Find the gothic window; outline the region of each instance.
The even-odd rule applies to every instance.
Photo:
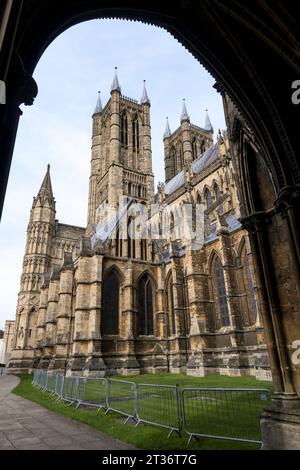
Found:
[[[141,192],[142,190],[141,185],[138,185],[138,197],[141,197]]]
[[[214,188],[215,200],[218,201],[221,197],[221,192],[218,184],[216,183],[214,184]],[[221,214],[224,212],[224,208],[223,204],[220,204],[218,208],[218,213]]]
[[[205,151],[205,142],[206,141],[202,140],[200,149],[200,153],[203,154]]]
[[[212,281],[213,285],[214,297],[216,308],[219,315],[220,323],[221,327],[230,325],[229,314],[228,310],[226,290],[225,283],[223,267],[220,258],[216,255],[212,268]]]
[[[139,150],[139,124],[137,116],[135,116],[132,121],[132,145],[134,150]]]
[[[197,157],[197,142],[195,137],[194,136],[192,143],[192,160],[195,160]]]
[[[181,279],[182,289],[182,297],[183,315],[183,319],[185,335],[189,334],[190,327],[189,306],[189,296],[188,291],[187,276],[186,269],[183,273],[183,270],[181,273],[182,281]]]
[[[174,335],[176,331],[175,312],[174,292],[174,288],[172,276],[172,272],[171,272],[168,277],[166,282],[167,286],[167,301],[168,323],[167,328],[168,332],[168,336],[173,335]]]
[[[140,243],[140,247],[141,259],[143,260],[147,260],[147,240],[145,238],[141,238]]]
[[[174,146],[172,146],[170,153],[170,160],[171,174],[171,178],[175,175],[176,171],[176,151]]]
[[[122,144],[126,146],[128,145],[128,122],[126,113],[124,113],[121,117],[121,144]]]
[[[136,249],[135,240],[135,225],[133,216],[128,218],[127,229],[127,241],[128,245],[127,254],[128,258],[135,258],[136,256],[135,247]],[[132,236],[133,234],[133,238]]]
[[[218,184],[216,182],[214,186],[215,199],[217,200],[221,198],[221,192]]]
[[[153,307],[154,303],[153,298],[153,287],[152,282],[148,275],[143,275],[139,282],[138,291],[139,304],[138,315],[138,335],[153,335],[154,328],[153,327]]]
[[[128,195],[131,195],[132,191],[132,184],[130,181],[128,184]]]
[[[244,323],[247,325],[252,324],[256,322],[258,313],[254,290],[253,279],[251,271],[251,266],[250,254],[247,254],[246,249],[245,243],[241,252],[239,270],[239,277],[238,282],[239,288],[239,292],[243,301],[242,306],[242,311],[244,319]]]
[[[116,240],[115,253],[117,257],[122,257],[122,239],[120,239],[119,228],[118,228],[116,232]]]
[[[205,193],[204,195],[207,208],[210,208],[213,202],[212,199],[211,191],[207,188],[206,187]]]
[[[200,204],[198,205],[202,204],[202,199],[200,193],[198,193],[197,198],[197,204]]]
[[[119,289],[120,289],[118,276],[113,269],[103,278],[102,299],[101,328],[101,335],[111,334],[115,335],[119,334]]]

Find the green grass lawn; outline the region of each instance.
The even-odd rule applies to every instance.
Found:
[[[151,450],[166,449],[189,449],[193,450],[220,449],[259,449],[258,445],[253,444],[202,438],[198,440],[194,439],[188,446],[188,436],[183,430],[181,438],[174,433],[167,439],[168,430],[147,424],[140,424],[137,428],[132,424],[121,424],[125,420],[120,415],[112,412],[105,415],[103,410],[99,412],[92,408],[75,408],[63,402],[56,403],[56,397],[51,397],[31,384],[32,376],[28,375],[21,375],[21,381],[13,392],[58,413],[89,425],[109,435],[131,444],[137,448]],[[259,396],[251,398],[251,416],[248,412],[249,404],[242,392],[231,397],[234,401],[234,407],[227,401],[220,402],[219,398],[212,395],[207,396],[205,392],[198,393],[190,392],[186,413],[190,429],[195,430],[199,429],[199,420],[194,417],[201,411],[201,432],[209,434],[210,430],[213,429],[224,435],[231,435],[232,427],[242,435],[246,431],[253,438],[257,438],[258,418],[263,406],[268,404],[260,401]],[[132,381],[136,383],[175,385],[192,387],[237,388],[266,388],[272,391],[272,384],[268,382],[262,382],[250,377],[239,377],[211,376],[203,378],[196,378],[180,374],[147,374],[120,379]],[[141,387],[141,411],[147,417],[158,419],[162,414],[162,410],[169,406],[168,415],[173,418],[170,391],[148,389]],[[125,383],[123,387],[115,383],[112,387],[113,404],[120,409],[131,409],[130,388]],[[95,383],[91,382],[87,394],[89,400],[95,398]],[[162,409],[157,408],[161,403]]]

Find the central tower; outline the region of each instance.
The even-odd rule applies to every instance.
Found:
[[[147,205],[151,202],[154,191],[154,177],[152,170],[150,111],[150,103],[144,82],[143,92],[140,102],[122,95],[116,69],[111,88],[111,97],[103,109],[99,95],[93,117],[92,149],[88,212],[88,232],[92,225],[99,222],[99,208],[106,203],[113,207],[118,208],[120,197],[127,196]]]

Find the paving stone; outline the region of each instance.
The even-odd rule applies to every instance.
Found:
[[[2,413],[0,411],[0,450],[11,450],[15,449],[24,450],[49,450],[53,449],[62,450],[84,450],[91,449],[100,450],[129,449],[133,447],[114,439],[86,425],[57,414],[23,398],[9,393],[18,383],[19,378],[10,375],[0,377],[0,409]]]

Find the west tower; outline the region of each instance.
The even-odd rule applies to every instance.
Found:
[[[92,148],[88,211],[88,232],[92,225],[99,222],[99,206],[106,203],[114,207],[118,208],[120,196],[127,196],[133,198],[138,202],[148,204],[152,199],[154,191],[154,176],[152,172],[151,137],[150,114],[150,101],[144,84],[142,96],[140,102],[122,95],[116,70],[111,87],[111,97],[103,109],[99,95],[93,117]]]

